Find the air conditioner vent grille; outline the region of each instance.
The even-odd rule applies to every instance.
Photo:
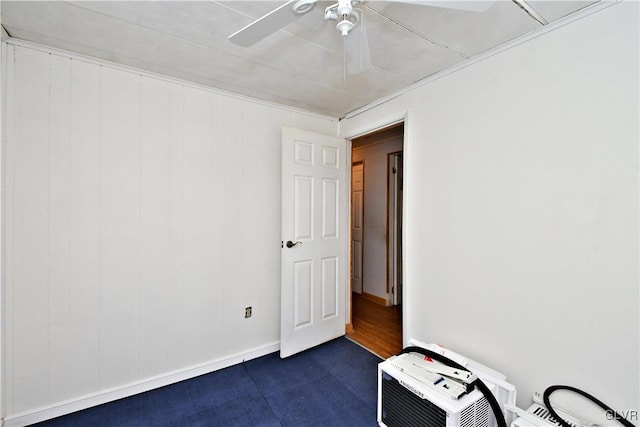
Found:
[[[489,404],[486,398],[483,397],[473,404],[464,409],[460,414],[460,427],[489,427]]]
[[[474,425],[474,405],[470,405],[461,412],[460,417],[460,426],[463,427],[470,427]]]
[[[484,397],[476,402],[476,426],[481,427],[489,427],[490,421],[490,406],[488,400]]]
[[[533,410],[533,414],[542,419],[552,424],[559,426],[561,426],[561,423],[554,417],[551,414],[547,409],[541,406],[538,406]],[[571,427],[579,427],[577,424],[569,422],[570,421],[566,420]]]
[[[383,372],[382,387],[382,420],[385,425],[389,427],[410,427],[414,426],[419,427],[427,426],[432,427],[442,427],[446,426],[446,412],[428,400],[422,399],[411,392],[401,385],[399,381]]]

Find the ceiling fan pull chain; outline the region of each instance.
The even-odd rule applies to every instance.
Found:
[[[358,56],[359,69],[365,69],[364,65],[363,54],[365,48],[364,44],[364,33],[365,21],[364,23],[365,18],[364,9],[361,9],[359,15],[360,25],[357,30],[360,31],[359,43]],[[368,49],[367,45],[366,49]]]

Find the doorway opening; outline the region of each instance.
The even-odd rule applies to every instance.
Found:
[[[385,359],[399,352],[402,348],[402,305],[403,301],[402,276],[402,193],[403,171],[403,145],[404,127],[401,123],[352,140],[351,191],[351,322],[347,328],[347,336]]]

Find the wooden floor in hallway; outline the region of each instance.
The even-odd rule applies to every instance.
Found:
[[[385,359],[399,352],[402,348],[402,311],[401,306],[390,306],[386,307],[363,298],[360,294],[352,293],[352,318],[353,332],[347,333],[347,337],[355,341]]]

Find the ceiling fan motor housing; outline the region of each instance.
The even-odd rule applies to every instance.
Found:
[[[337,14],[340,16],[349,15],[352,13],[353,9],[352,5],[351,0],[339,0],[337,10]]]

